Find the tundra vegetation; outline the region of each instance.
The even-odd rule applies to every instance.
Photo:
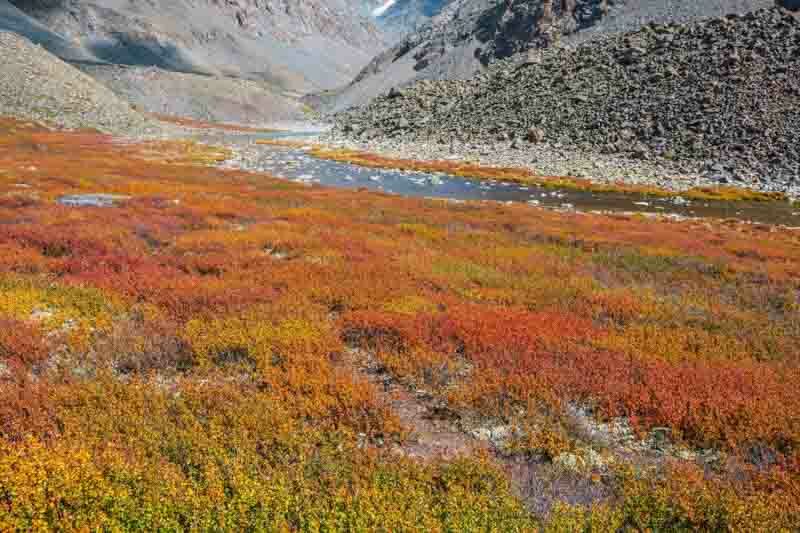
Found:
[[[298,185],[266,176],[211,167],[226,154],[206,147],[176,143],[131,144],[93,133],[56,132],[5,119],[0,124],[0,530],[414,530],[441,531],[796,530],[800,514],[800,234],[789,229],[736,222],[651,220],[639,217],[558,213],[523,205],[459,204]],[[540,514],[508,473],[509,459],[568,467],[565,457],[583,457],[593,442],[573,421],[576,408],[590,413],[593,423],[625,420],[643,442],[656,432],[687,453],[645,461],[610,447],[596,450],[604,459],[585,464],[586,482],[604,487],[605,497],[582,503],[568,497]],[[500,448],[448,457],[413,457],[403,451],[414,431],[397,416],[384,392],[360,367],[359,356],[368,357],[405,388],[424,391],[455,418],[512,428]],[[83,207],[59,203],[62,195],[115,194],[113,207]]]

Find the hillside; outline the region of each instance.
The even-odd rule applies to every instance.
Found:
[[[652,25],[636,31],[566,49],[555,48],[528,55],[528,59],[497,63],[488,73],[467,81],[422,82],[338,117],[339,128],[350,136],[385,136],[426,143],[461,141],[497,145],[491,149],[533,154],[542,147],[601,154],[615,154],[636,160],[650,160],[667,166],[676,163],[687,172],[705,172],[721,182],[761,180],[782,190],[798,185],[800,156],[796,141],[800,133],[800,75],[800,19],[776,9],[684,25]]]
[[[263,125],[285,120],[301,120],[306,118],[302,104],[295,98],[267,82],[229,77],[212,76],[170,71],[153,67],[81,65],[80,69],[113,91],[120,97],[142,109],[155,113],[189,118],[214,123],[231,123]]]
[[[162,128],[133,109],[128,102],[119,98],[109,89],[58,58],[49,52],[14,33],[0,31],[0,64],[2,68],[0,79],[0,116],[12,116],[72,129],[92,129],[124,135],[134,135],[158,133]]]
[[[109,86],[120,98],[129,99],[145,110],[206,120],[263,124],[274,120],[304,118],[298,97],[305,93],[342,86],[350,81],[384,44],[384,36],[370,15],[370,3],[363,0],[303,0],[299,2],[284,0],[247,1],[101,0],[92,2],[69,0],[0,1],[0,29],[18,33]]]
[[[25,37],[34,43],[42,46],[51,52],[65,60],[84,61],[96,59],[81,44],[60,35],[53,31],[44,24],[19,9],[7,0],[0,0],[0,31],[13,32]]]
[[[175,0],[103,0],[92,2],[65,0],[44,0],[30,1],[12,0],[12,4],[68,41],[78,43],[98,62],[138,66],[155,66],[166,70],[224,75],[269,81],[285,89],[303,91],[334,86],[352,77],[381,45],[379,32],[368,17],[363,16],[361,0],[303,0],[299,2],[272,0],[256,3],[237,0],[227,2]]]
[[[543,0],[520,0],[513,2],[502,0],[452,0],[424,25],[372,60],[347,87],[328,100],[328,109],[339,110],[362,104],[394,87],[407,85],[417,80],[466,79],[483,70],[493,62],[530,49],[590,40],[626,30],[635,29],[650,22],[684,22],[702,18],[742,12],[773,5],[773,0],[714,0],[703,2],[688,0],[639,0],[622,2],[611,0],[576,0],[552,2],[552,10],[549,16],[545,13]]]

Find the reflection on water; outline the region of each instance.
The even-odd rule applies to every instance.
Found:
[[[794,205],[788,202],[721,202],[691,201],[680,198],[657,198],[615,193],[597,193],[564,189],[554,189],[490,180],[477,180],[440,174],[364,168],[344,163],[322,160],[311,157],[302,149],[291,149],[252,144],[259,139],[300,139],[309,137],[309,133],[295,132],[281,132],[268,134],[203,136],[202,141],[230,145],[249,144],[256,148],[258,156],[243,163],[246,169],[264,171],[278,177],[302,183],[354,189],[364,188],[404,196],[461,200],[483,200],[505,202],[521,202],[551,208],[588,211],[633,212],[676,215],[692,217],[733,218],[763,223],[800,226],[800,204]]]

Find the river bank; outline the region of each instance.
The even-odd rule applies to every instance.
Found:
[[[789,201],[715,201],[710,194],[717,194],[718,189],[712,189],[708,197],[703,197],[699,188],[691,194],[670,193],[664,189],[623,190],[618,187],[578,187],[572,182],[542,184],[535,182],[505,180],[500,177],[480,176],[481,172],[456,174],[432,169],[414,169],[396,166],[397,162],[389,161],[377,167],[335,158],[337,145],[324,142],[327,134],[320,135],[319,130],[304,131],[297,126],[291,131],[264,133],[195,131],[191,138],[196,141],[225,147],[232,156],[222,164],[225,168],[258,172],[311,186],[323,186],[356,190],[363,189],[394,195],[437,199],[455,202],[482,202],[521,203],[560,211],[652,217],[726,219],[793,228],[800,226],[800,207]],[[750,194],[745,190],[731,190],[739,195]]]
[[[712,170],[701,172],[689,165],[676,162],[632,159],[615,154],[586,153],[573,148],[543,143],[531,143],[523,140],[478,142],[466,142],[455,139],[448,143],[391,138],[358,139],[338,131],[327,131],[320,136],[320,143],[333,150],[349,150],[377,154],[385,158],[419,161],[447,161],[472,164],[477,166],[503,168],[517,168],[543,178],[557,176],[585,180],[600,186],[618,186],[652,188],[679,193],[701,188],[733,187],[768,194],[783,194],[789,199],[800,199],[800,184],[788,187],[778,186],[772,182],[759,180],[755,178],[720,181],[720,177]]]

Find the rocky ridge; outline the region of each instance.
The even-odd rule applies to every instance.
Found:
[[[565,10],[558,1],[545,12],[542,0],[528,0],[513,2],[502,0],[453,0],[440,7],[427,22],[372,59],[348,86],[338,92],[322,109],[339,110],[363,104],[392,87],[405,85],[415,80],[428,79],[464,79],[469,78],[495,60],[504,58],[535,46],[544,46],[558,34],[573,31],[593,17],[595,4],[599,6],[603,0],[576,0],[576,4]]]
[[[422,26],[428,21],[440,13],[447,4],[458,0],[397,0],[389,5],[385,9],[377,18],[379,24],[393,31],[407,33],[416,29]]]
[[[455,142],[470,146],[502,144],[504,151],[526,153],[533,164],[538,152],[556,149],[630,160],[674,169],[676,173],[701,175],[713,183],[738,184],[781,190],[795,188],[800,174],[800,152],[796,140],[800,131],[800,19],[780,9],[769,9],[743,15],[732,15],[692,24],[651,24],[638,31],[589,42],[575,47],[534,51],[494,65],[488,72],[467,81],[424,81],[377,99],[370,105],[338,115],[336,135],[353,140],[401,139],[408,143],[446,144]]]

